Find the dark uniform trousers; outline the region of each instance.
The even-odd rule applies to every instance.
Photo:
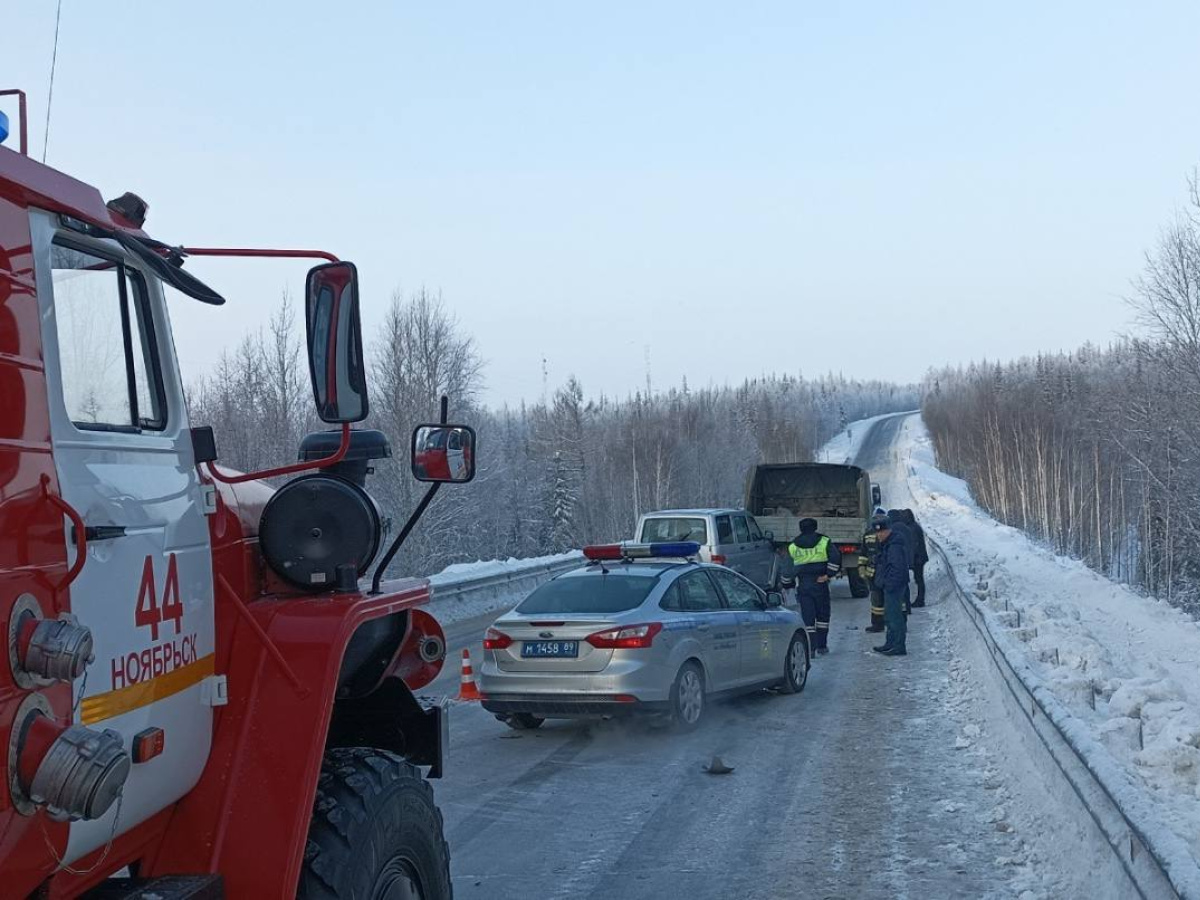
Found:
[[[883,591],[877,588],[872,587],[870,594],[870,609],[871,627],[877,629],[883,628],[885,615],[884,598]]]
[[[874,568],[875,558],[878,551],[878,542],[874,532],[868,531],[863,538],[863,550],[859,558],[859,569],[871,586],[870,591],[870,627],[876,631],[884,629],[884,598],[882,590],[874,586]]]
[[[817,581],[815,577],[799,576],[797,580],[797,601],[814,650],[827,647],[827,642],[831,612],[831,598],[828,581],[822,583]]]

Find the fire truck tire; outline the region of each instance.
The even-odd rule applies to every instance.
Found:
[[[848,568],[846,572],[852,597],[860,599],[866,597],[870,594],[870,587],[857,568]]]
[[[419,898],[423,900],[452,900],[448,847],[444,837],[442,816],[434,802],[432,788],[417,768],[393,753],[371,748],[339,748],[328,751],[321,771],[297,897],[307,900],[375,900],[379,898]]]

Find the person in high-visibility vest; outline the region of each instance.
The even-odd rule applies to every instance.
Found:
[[[799,522],[799,534],[788,546],[788,553],[794,567],[797,598],[814,653],[821,655],[828,654],[828,634],[831,609],[829,580],[839,574],[841,567],[841,554],[839,548],[827,536],[817,533],[818,524],[815,519],[807,518]]]

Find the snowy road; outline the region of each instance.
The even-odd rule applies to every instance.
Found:
[[[538,732],[511,732],[476,705],[458,704],[453,708],[447,777],[435,786],[445,819],[458,898],[839,898],[1072,896],[1083,887],[1075,866],[1047,861],[1052,849],[1071,838],[1071,822],[1058,819],[1044,786],[1022,771],[1022,747],[989,691],[985,667],[945,578],[930,571],[930,606],[910,619],[909,657],[889,660],[870,653],[879,636],[864,633],[868,601],[850,599],[844,581],[836,584],[829,656],[816,660],[806,692],[793,697],[764,693],[713,708],[698,732],[683,736],[652,729],[639,722],[548,723]],[[888,505],[907,505],[907,486],[893,449],[903,418],[875,423],[857,458],[881,482]],[[470,646],[476,661],[489,615],[450,628],[451,651]],[[426,694],[454,695],[458,672],[452,664]],[[728,776],[708,776],[701,767],[715,753],[736,769]]]

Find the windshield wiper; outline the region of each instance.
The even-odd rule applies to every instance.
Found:
[[[212,305],[224,305],[225,299],[194,276],[182,269],[182,255],[168,246],[152,239],[142,239],[121,231],[115,231],[110,235],[127,250],[150,269],[164,282],[196,300]],[[168,256],[161,255],[160,250],[167,252]]]

